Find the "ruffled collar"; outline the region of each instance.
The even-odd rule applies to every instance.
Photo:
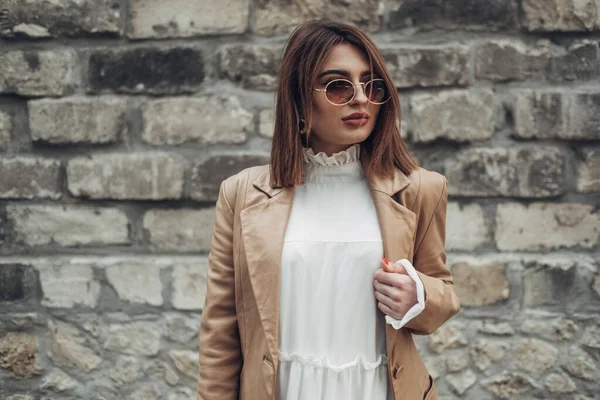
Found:
[[[306,163],[328,167],[331,166],[340,166],[360,161],[360,144],[355,144],[346,150],[334,154],[328,157],[323,151],[315,154],[312,148],[303,148],[304,162]]]
[[[305,183],[328,183],[352,181],[362,179],[364,175],[360,161],[360,144],[355,144],[346,150],[327,156],[325,152],[314,153],[313,149],[307,147],[303,150],[305,170]]]

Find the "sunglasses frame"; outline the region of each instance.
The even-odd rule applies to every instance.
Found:
[[[362,86],[362,91],[366,94],[366,85],[375,81],[382,81],[385,83],[385,79],[378,78],[372,79],[367,82],[362,82],[354,83],[347,79],[341,78],[332,80],[327,83],[324,89],[314,88],[315,91],[324,92],[327,100],[330,104],[338,106],[342,106],[350,103],[355,98],[357,93],[357,89],[356,85]],[[353,87],[354,92],[352,97],[347,102],[343,103],[335,103],[330,100],[327,96],[327,89],[332,82],[343,81],[350,83]],[[391,91],[388,97],[385,101],[381,102],[374,102],[370,100],[367,96],[367,101],[372,104],[379,105],[385,104],[391,97]]]

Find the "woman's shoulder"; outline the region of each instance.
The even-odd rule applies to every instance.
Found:
[[[229,204],[235,204],[235,200],[238,192],[245,189],[249,184],[251,184],[261,176],[269,173],[269,166],[268,164],[262,165],[246,168],[235,174],[230,176],[223,181],[221,185],[221,189]]]
[[[440,200],[447,197],[447,180],[445,176],[437,172],[420,167],[411,172],[407,177],[411,183],[406,190],[405,197],[406,204],[411,208],[418,206],[419,209],[424,208],[430,208],[428,205],[435,207]]]

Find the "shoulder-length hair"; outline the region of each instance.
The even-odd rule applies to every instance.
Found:
[[[308,129],[306,139],[311,132],[313,89],[317,81],[317,75],[334,46],[343,43],[350,43],[363,51],[369,61],[371,73],[384,80],[392,95],[389,101],[382,105],[373,131],[361,145],[368,154],[370,172],[382,177],[393,177],[394,168],[399,168],[406,176],[418,167],[416,163],[409,153],[400,135],[401,112],[400,105],[395,86],[385,65],[384,58],[372,40],[360,30],[350,25],[328,21],[320,20],[305,23],[296,28],[288,40],[283,52],[278,75],[274,121],[274,131],[271,154],[271,186],[276,187],[286,187],[302,184],[304,180],[303,169],[303,141],[300,134],[301,118]]]

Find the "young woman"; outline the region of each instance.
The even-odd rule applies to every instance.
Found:
[[[207,293],[200,331],[198,399],[359,400],[437,399],[436,388],[416,349],[412,334],[430,334],[460,309],[450,273],[445,264],[445,226],[448,184],[443,176],[418,167],[409,154],[399,134],[400,106],[394,85],[375,44],[358,29],[339,23],[312,21],[297,28],[288,40],[280,67],[276,102],[275,125],[270,165],[247,169],[223,182],[217,203],[214,235],[209,260]]]

